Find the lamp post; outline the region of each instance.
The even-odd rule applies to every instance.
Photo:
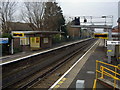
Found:
[[[105,26],[106,24],[106,17],[108,16],[103,16],[101,17],[105,19]]]
[[[66,26],[65,25],[61,25],[60,28],[60,40],[62,40],[62,35],[61,34],[62,30],[62,26]]]
[[[118,41],[120,41],[120,18],[119,16],[117,23],[118,21]],[[118,60],[120,63],[120,46],[118,44]]]
[[[61,31],[61,25],[60,28],[60,42],[62,37],[61,33],[62,29]]]
[[[108,56],[108,63],[111,63],[112,60],[111,60],[114,52],[114,46],[113,45],[107,45],[107,56]],[[110,40],[111,41],[112,40],[112,30],[111,30],[112,28],[110,29],[110,28],[107,28],[107,31],[108,31],[108,40]],[[108,16],[102,16],[102,18],[104,18],[105,19],[105,26],[108,23],[106,22],[106,18],[110,18]],[[114,18],[112,17],[112,18]],[[111,18],[111,17],[110,17]]]
[[[13,37],[11,40],[11,54],[15,53],[14,52],[13,47]],[[12,31],[11,34],[12,36]]]

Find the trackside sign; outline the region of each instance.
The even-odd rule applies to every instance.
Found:
[[[107,41],[107,45],[120,45],[120,41]]]
[[[0,38],[0,44],[4,44],[8,43],[8,38]]]

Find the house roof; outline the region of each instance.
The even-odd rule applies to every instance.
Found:
[[[120,23],[120,17],[119,17],[117,22]]]
[[[32,31],[32,29],[29,25],[29,23],[25,23],[17,22],[7,22],[7,23],[9,27],[12,31]]]
[[[11,32],[14,33],[23,33],[27,35],[28,34],[58,34],[63,33],[65,32],[53,31],[48,31],[44,30],[40,31],[35,30],[37,31],[33,31],[31,27],[28,25],[31,23],[27,23],[15,22],[7,22],[7,25],[8,23],[11,29]]]
[[[118,26],[116,26],[112,28],[112,32],[114,32],[118,33],[119,31]]]
[[[113,29],[118,29],[118,26],[114,26]]]

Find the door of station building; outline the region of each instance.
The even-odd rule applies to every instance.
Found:
[[[30,37],[30,46],[32,50],[36,49],[40,49],[40,37]]]

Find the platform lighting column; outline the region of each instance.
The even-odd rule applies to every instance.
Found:
[[[112,28],[111,26],[111,29],[109,28],[108,32],[109,30],[108,34],[109,36],[108,37],[109,39],[108,40],[112,41],[112,30],[111,32]],[[108,55],[108,63],[111,63],[111,55]],[[109,51],[110,49],[114,47],[111,45],[110,44],[107,48],[108,48]],[[112,27],[113,25],[113,15],[111,18],[112,22]]]
[[[91,25],[93,25],[92,18],[93,20],[92,16],[90,16],[91,20]]]
[[[74,37],[74,30],[72,30],[73,32],[73,39]]]
[[[112,30],[111,32],[112,28],[112,26],[110,30],[110,28],[106,28],[108,29],[108,40],[112,40]],[[108,59],[108,63],[111,63],[111,52],[107,52]],[[110,45],[108,45],[107,48],[107,50],[111,50],[112,46]],[[107,16],[102,16],[102,18],[105,18],[105,26],[106,24],[106,20]]]
[[[66,26],[65,25],[61,25],[60,28],[60,40],[62,40],[62,35],[61,34],[62,30],[62,26]]]
[[[112,34],[111,29],[107,30],[110,31],[108,33],[108,37],[111,42],[112,38]],[[108,55],[108,63],[111,63],[111,55]],[[108,51],[111,47],[111,46],[110,44],[108,47]]]
[[[14,53],[13,48],[13,37],[11,40],[11,54],[13,54]],[[11,34],[12,36],[12,31]]]
[[[118,24],[118,41],[120,41],[120,17],[118,17],[118,22],[117,20]],[[120,63],[119,59],[120,61],[120,55],[119,57],[120,53],[120,45],[118,45],[118,60]]]
[[[61,37],[61,30],[62,32],[61,27],[60,25],[60,42],[61,40],[62,35]]]
[[[107,16],[103,16],[101,17],[105,19],[105,26],[106,24],[106,20]]]

